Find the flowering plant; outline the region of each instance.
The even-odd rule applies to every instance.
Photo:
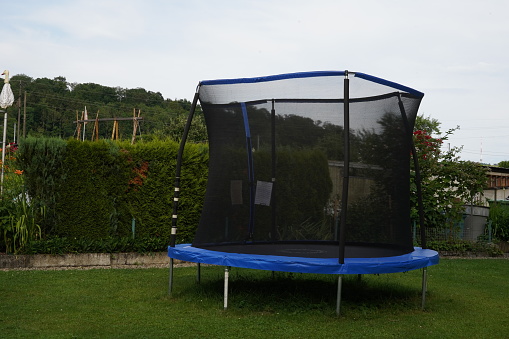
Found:
[[[23,170],[15,169],[16,159],[12,156],[6,159],[4,166],[4,179],[2,183],[0,199],[0,227],[3,237],[3,243],[2,245],[7,253],[17,253],[23,249],[30,241],[41,237],[41,230],[36,221],[35,209],[31,206],[29,197],[24,187],[24,183]]]
[[[458,127],[449,130],[443,134],[439,131],[440,124],[436,119],[418,117],[416,124],[416,129],[413,135],[414,143],[419,164],[422,186],[423,204],[427,227],[453,228],[461,220],[465,204],[470,203],[477,197],[481,196],[487,181],[486,168],[478,163],[460,160],[459,153],[462,147],[454,147],[444,150],[443,143]],[[416,188],[415,181],[415,173],[412,161],[411,189],[414,194],[411,195],[412,213],[412,218],[418,221]],[[442,135],[435,138],[432,133]]]

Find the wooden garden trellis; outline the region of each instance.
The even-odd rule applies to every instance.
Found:
[[[133,117],[125,118],[126,117],[99,118],[99,110],[97,113],[95,119],[88,119],[86,112],[86,110],[82,112],[80,120],[79,118],[78,112],[76,112],[76,119],[75,123],[77,124],[76,137],[79,140],[85,140],[85,125],[89,122],[94,122],[94,128],[92,134],[92,140],[99,140],[99,123],[106,121],[113,121],[113,126],[111,138],[113,140],[119,140],[120,136],[119,129],[119,121],[124,121],[133,120],[133,131],[131,141],[133,145],[136,139],[136,135],[139,131],[141,137],[140,121],[144,118],[140,116],[141,110],[133,109]]]

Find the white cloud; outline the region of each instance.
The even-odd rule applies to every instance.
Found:
[[[503,0],[471,1],[452,0],[448,1],[431,0],[424,2],[407,1],[268,0],[208,1],[204,0],[88,1],[45,1],[28,0],[3,3],[4,16],[0,28],[0,67],[11,69],[11,75],[23,73],[33,77],[54,77],[62,75],[72,82],[94,82],[109,86],[140,87],[159,92],[170,98],[191,98],[199,81],[206,79],[256,76],[299,71],[345,69],[367,73],[401,83],[425,92],[421,112],[443,121],[444,127],[462,124],[466,128],[459,132],[457,141],[465,143],[465,148],[478,149],[477,141],[469,141],[468,135],[489,135],[488,130],[473,131],[469,126],[507,116],[505,98],[508,92],[509,27],[506,23],[509,2]],[[484,149],[506,150],[504,140],[484,136]]]
[[[63,2],[57,3],[47,2],[45,6],[36,11],[29,11],[24,20],[41,30],[49,33],[53,39],[73,40],[73,39],[86,41],[93,39],[108,39],[125,41],[131,37],[140,35],[145,24],[145,17],[138,12],[137,7],[141,4],[130,1],[107,1],[79,0],[81,1]]]

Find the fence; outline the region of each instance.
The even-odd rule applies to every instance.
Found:
[[[440,227],[431,227],[426,229],[426,239],[429,241],[449,241],[462,240],[474,242],[483,241],[491,243],[493,237],[492,222],[489,218],[489,207],[479,206],[465,206],[465,212],[461,221],[450,226]],[[413,238],[415,243],[420,244],[420,232],[419,227],[414,220],[413,229]]]

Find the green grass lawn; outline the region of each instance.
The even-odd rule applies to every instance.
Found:
[[[223,267],[202,267],[202,282],[198,286],[195,282],[196,268],[175,268],[174,291],[172,298],[167,295],[168,269],[113,269],[46,271],[0,271],[0,338],[336,338],[340,337],[359,338],[509,338],[509,260],[493,259],[443,259],[439,265],[428,268],[428,294],[426,311],[420,309],[421,271],[375,276],[364,276],[360,282],[355,275],[344,277],[342,315],[339,319],[335,314],[337,276],[276,273],[275,278],[268,272],[233,268],[231,272],[229,309],[223,312]]]

